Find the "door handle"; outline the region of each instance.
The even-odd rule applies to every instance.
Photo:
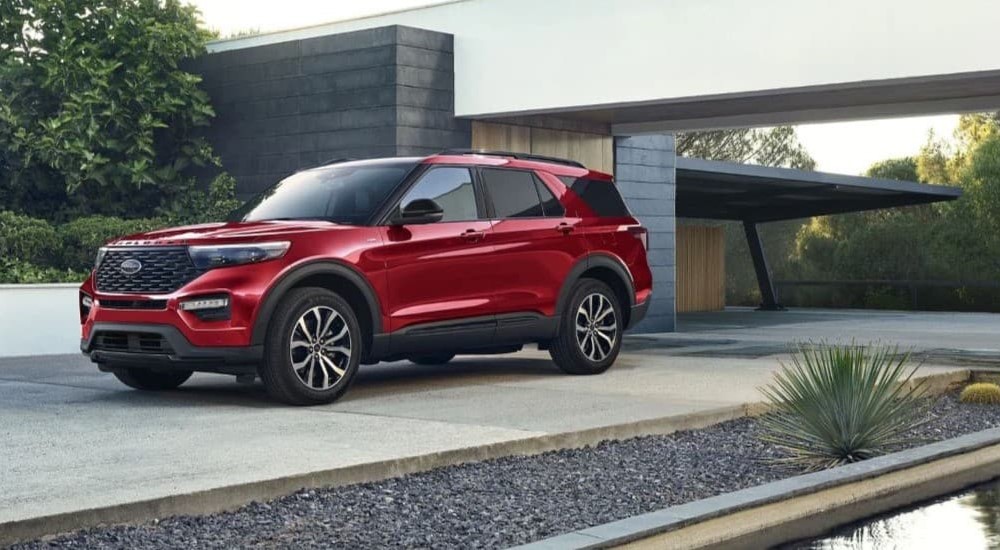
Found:
[[[472,242],[477,242],[483,239],[486,233],[483,231],[472,229],[468,229],[460,235],[463,239]]]
[[[564,222],[559,224],[556,228],[556,230],[566,235],[574,231],[574,226]]]

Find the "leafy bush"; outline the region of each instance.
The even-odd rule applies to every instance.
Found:
[[[77,271],[40,266],[14,259],[0,258],[0,284],[30,284],[53,283],[80,283],[87,277],[87,273]]]
[[[0,259],[13,260],[24,262],[43,263],[58,255],[61,245],[59,237],[55,229],[46,221],[32,218],[7,211],[0,211]]]
[[[62,243],[63,252],[56,266],[77,271],[89,271],[93,265],[97,250],[109,240],[114,238],[157,229],[167,225],[163,219],[141,219],[127,220],[118,218],[101,216],[93,216],[77,219],[58,228]]]
[[[17,211],[53,220],[63,220],[82,215],[150,216],[195,188],[195,172],[199,167],[218,165],[218,160],[200,133],[214,115],[207,96],[198,86],[202,78],[181,69],[181,61],[203,54],[210,33],[199,27],[197,9],[178,0],[6,0],[0,4],[0,124],[0,202]]]
[[[788,462],[809,470],[817,470],[867,459],[887,452],[909,441],[906,433],[921,423],[924,412],[923,383],[910,384],[917,367],[909,367],[909,354],[900,354],[898,348],[879,345],[852,345],[799,346],[790,364],[783,364],[771,384],[761,390],[773,409],[760,419],[766,431],[762,438],[790,452]]]
[[[192,191],[173,204],[170,209],[163,211],[169,225],[193,224],[224,221],[231,212],[242,204],[236,197],[236,180],[227,173],[222,173],[212,180],[208,187],[207,191]]]
[[[964,403],[985,404],[993,405],[1000,404],[1000,386],[993,383],[974,383],[965,387],[960,395],[960,401]]]

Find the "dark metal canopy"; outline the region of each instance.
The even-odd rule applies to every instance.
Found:
[[[677,157],[676,216],[681,217],[740,221],[756,223],[920,204],[957,199],[962,191],[954,187],[781,168],[775,168],[681,157]]]

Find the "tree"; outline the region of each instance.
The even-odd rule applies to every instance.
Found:
[[[191,192],[195,184],[194,169],[219,164],[207,142],[198,133],[214,115],[207,95],[197,87],[201,78],[182,69],[181,62],[204,52],[209,33],[199,28],[196,9],[177,0],[6,0],[0,4],[0,196],[0,210],[6,208],[57,220],[88,214],[143,216],[157,214]]]
[[[746,128],[725,130],[679,133],[675,141],[678,155],[698,158],[755,164],[766,166],[785,167],[812,170],[816,163],[798,141],[793,127],[787,126],[770,128]]]
[[[835,216],[814,219],[799,231],[792,262],[803,276],[839,279],[925,279],[958,281],[994,280],[1000,277],[1000,114],[962,115],[952,143],[945,142],[931,133],[917,157],[880,161],[868,170],[868,176],[957,185],[963,189],[963,196],[956,201]],[[926,301],[938,307],[988,309],[1000,304],[1000,296],[976,294],[970,289],[940,291]],[[869,297],[861,297],[862,301],[850,305],[865,306]]]
[[[870,177],[877,178],[904,181],[919,181],[918,172],[918,163],[916,158],[912,157],[904,157],[900,158],[894,158],[881,161],[875,163],[867,170],[866,175]]]

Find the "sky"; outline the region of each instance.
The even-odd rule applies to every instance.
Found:
[[[957,123],[957,115],[935,116],[802,125],[797,127],[797,132],[802,143],[817,162],[816,170],[854,175],[861,174],[873,163],[888,158],[915,155],[926,141],[928,132],[933,129],[938,136],[950,138]],[[320,24],[437,3],[442,0],[282,0],[278,2],[266,0],[188,0],[199,8],[205,25],[218,31],[222,36],[249,30],[266,32]]]

